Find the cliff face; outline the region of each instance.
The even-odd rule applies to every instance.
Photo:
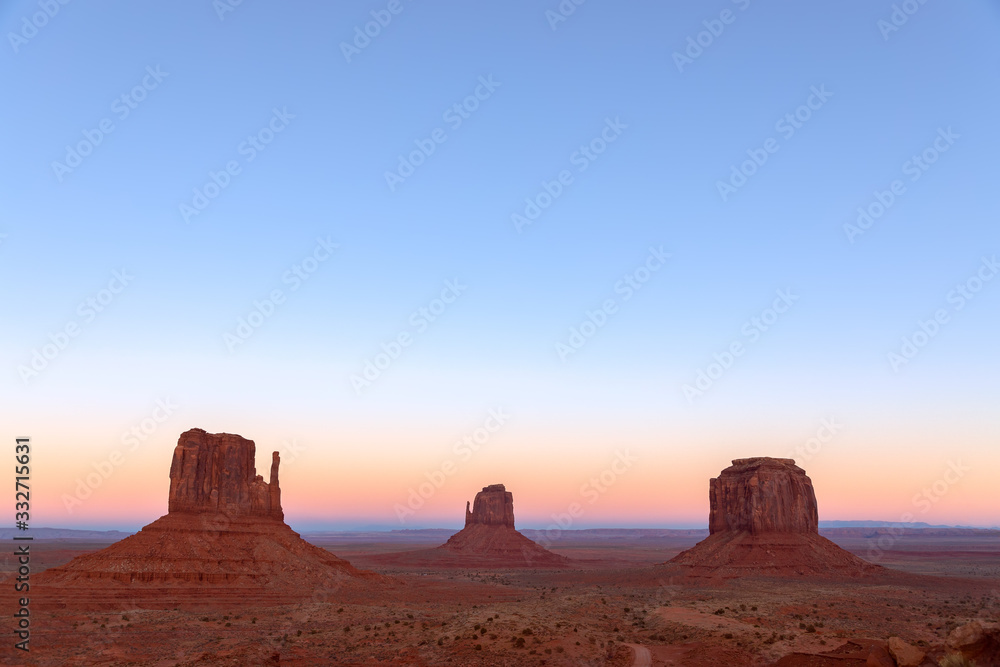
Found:
[[[514,527],[514,518],[512,493],[505,490],[504,484],[495,484],[485,487],[476,495],[471,513],[467,502],[465,527],[476,524]]]
[[[805,576],[816,578],[883,576],[883,568],[864,561],[819,535],[817,504],[811,480],[791,459],[758,457],[736,460],[716,478],[710,480],[710,536],[693,547],[675,556],[665,566],[676,567],[679,574],[697,578],[720,579],[754,576],[786,577]]]
[[[273,453],[269,482],[264,482],[263,477],[255,473],[255,442],[233,434],[210,434],[201,429],[191,429],[181,435],[175,448],[169,474],[170,480],[168,511],[172,513],[222,512],[232,517],[247,516],[265,517],[283,521],[278,478],[279,456],[277,451]]]
[[[117,604],[122,598],[155,606],[187,604],[236,604],[247,599],[279,601],[305,599],[317,591],[345,591],[386,585],[383,576],[357,570],[326,550],[305,542],[283,522],[278,476],[279,454],[273,452],[269,483],[255,473],[255,442],[232,434],[209,434],[199,428],[182,433],[174,450],[169,475],[168,514],[145,526],[141,531],[99,551],[78,557],[63,566],[51,568],[38,575],[37,583],[57,595],[88,604]]]
[[[444,566],[453,561],[455,566],[514,567],[564,567],[569,564],[569,560],[546,549],[521,534],[515,530],[512,493],[506,490],[503,484],[485,486],[476,496],[472,504],[467,503],[465,527],[436,550],[435,558],[428,556],[429,560]]]
[[[818,534],[818,516],[816,499],[811,480],[791,459],[778,459],[766,457],[736,459],[717,477],[710,480],[710,509],[709,526],[710,534],[725,532],[748,532],[752,534],[775,533],[807,533]]]

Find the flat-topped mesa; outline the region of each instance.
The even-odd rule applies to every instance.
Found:
[[[210,434],[201,429],[192,429],[181,434],[174,451],[170,471],[170,484],[168,506],[169,513],[224,513],[231,517],[248,516],[283,520],[278,479],[279,453],[273,452],[269,483],[255,473],[255,442],[233,434]]]
[[[710,479],[710,534],[725,532],[748,532],[752,534],[775,533],[807,533],[818,534],[818,514],[815,493],[810,479],[802,468],[798,467],[792,459],[761,457],[732,460],[732,466],[722,471],[718,478]]]
[[[818,534],[817,502],[811,480],[791,459],[757,457],[735,460],[715,478],[710,480],[710,535],[693,547],[674,556],[664,567],[682,576],[722,580],[745,577],[771,577],[804,576],[821,579],[887,576],[883,568],[862,560]]]
[[[494,484],[485,487],[475,497],[471,513],[467,502],[465,527],[476,524],[514,527],[514,518],[512,492],[506,491],[504,484]]]

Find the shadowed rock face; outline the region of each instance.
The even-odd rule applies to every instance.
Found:
[[[569,565],[569,560],[548,550],[524,536],[515,530],[512,493],[507,491],[503,484],[494,484],[483,488],[475,497],[472,507],[467,502],[465,528],[452,536],[443,546],[424,552],[414,552],[413,558],[423,559],[438,566],[489,567],[561,567]]]
[[[283,520],[278,479],[279,453],[273,452],[269,482],[264,482],[263,477],[255,473],[255,443],[238,435],[230,434],[210,434],[201,429],[191,429],[181,435],[174,451],[170,471],[170,484],[168,504],[168,512],[222,512],[231,517],[254,516]]]
[[[505,490],[504,484],[495,484],[483,488],[475,497],[471,513],[467,502],[465,527],[475,524],[505,526],[514,528],[514,518],[512,493]]]
[[[716,478],[710,480],[710,536],[672,559],[665,567],[678,567],[678,574],[698,578],[723,579],[750,576],[806,576],[816,578],[882,576],[885,569],[864,561],[819,535],[817,504],[811,480],[791,459],[758,457],[736,460]]]
[[[168,514],[143,527],[141,531],[99,551],[77,557],[65,565],[46,570],[33,581],[59,599],[69,598],[82,605],[119,605],[125,599],[153,606],[237,604],[248,599],[265,600],[275,604],[321,595],[325,599],[338,593],[384,586],[383,576],[354,569],[348,562],[305,541],[284,523],[278,481],[279,453],[273,452],[269,484],[255,471],[255,442],[233,434],[210,434],[198,428],[181,434],[171,462]]]
[[[812,483],[804,470],[795,465],[794,460],[763,457],[736,460],[717,477],[710,480],[710,534],[725,532],[748,532],[752,534],[773,533],[807,533],[818,534],[818,519],[817,504]]]

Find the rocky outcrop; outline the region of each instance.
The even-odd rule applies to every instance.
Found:
[[[544,548],[515,530],[512,493],[506,490],[504,484],[494,484],[485,487],[475,496],[471,511],[467,502],[465,527],[435,551],[451,556],[467,566],[474,563],[481,566],[506,567],[550,567],[568,566],[569,560]]]
[[[710,534],[731,531],[745,531],[754,535],[769,532],[792,533],[818,533],[818,515],[816,499],[811,481],[803,469],[795,465],[794,460],[763,457],[732,460],[732,466],[723,470],[719,477],[710,480],[710,509],[709,526]]]
[[[924,662],[925,652],[896,636],[888,638],[887,649],[898,667],[918,667]]]
[[[167,510],[172,513],[222,512],[231,517],[254,516],[283,520],[278,479],[279,453],[274,451],[269,482],[264,482],[263,477],[255,473],[255,442],[233,434],[210,434],[201,429],[192,429],[182,434],[174,451],[170,471],[170,484]]]
[[[506,491],[504,484],[495,484],[483,488],[475,497],[471,513],[467,502],[465,527],[476,524],[496,526],[507,526],[514,529],[513,493]]]
[[[483,487],[472,502],[466,505],[464,528],[450,537],[445,544],[437,548],[370,556],[367,560],[384,565],[413,567],[462,568],[529,568],[570,567],[572,562],[565,557],[552,552],[518,532],[514,525],[513,496],[502,483]]]
[[[64,566],[49,569],[36,578],[41,591],[52,590],[53,596],[91,607],[115,608],[124,600],[149,606],[207,606],[251,600],[276,604],[306,598],[318,600],[385,585],[384,577],[355,569],[348,562],[305,541],[284,523],[278,482],[279,454],[273,452],[269,483],[255,473],[255,442],[232,434],[210,434],[198,428],[181,434],[171,462],[168,514],[144,527],[141,531],[102,550],[73,559]]]
[[[716,478],[711,479],[709,491],[710,509],[710,533],[708,538],[673,558],[667,565],[679,568],[685,576],[723,579],[750,576],[805,576],[816,578],[856,577],[884,573],[884,568],[864,561],[819,535],[817,503],[811,480],[791,459],[756,457],[736,460]]]
[[[1000,664],[1000,624],[976,621],[972,621],[952,630],[947,639],[947,648],[981,665],[994,664]]]

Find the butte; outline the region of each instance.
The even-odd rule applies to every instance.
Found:
[[[767,577],[855,578],[883,574],[885,569],[857,557],[818,534],[818,512],[815,494],[810,477],[791,459],[757,457],[736,460],[717,477],[710,480],[710,498],[709,537],[670,560],[664,567],[676,567],[686,576],[726,579],[748,576]]]
[[[255,473],[255,442],[233,434],[209,434],[199,428],[182,433],[174,450],[170,471],[168,513],[134,534],[102,550],[75,558],[64,566],[48,569],[32,582],[56,600],[96,607],[118,607],[123,601],[150,607],[239,603],[277,604],[308,599],[319,602],[386,583],[383,577],[357,569],[327,551],[305,541],[284,522],[278,478],[279,454],[273,452],[269,483]]]
[[[504,484],[495,484],[483,488],[476,496],[472,504],[467,503],[464,529],[450,537],[445,544],[435,548],[396,554],[385,554],[372,559],[382,563],[415,567],[498,568],[531,568],[572,567],[572,560],[548,550],[523,535],[515,529],[512,493],[506,490]]]

